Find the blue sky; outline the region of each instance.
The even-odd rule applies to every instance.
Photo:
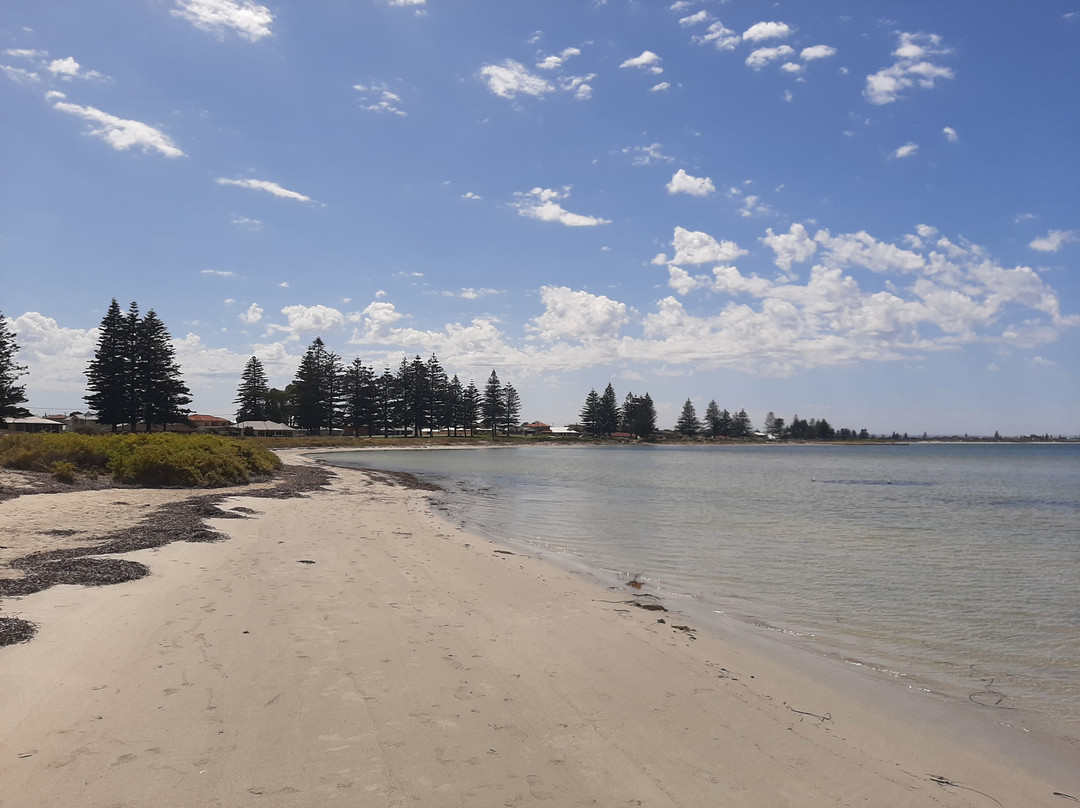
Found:
[[[341,356],[381,367],[435,351],[448,371],[481,384],[493,368],[522,393],[524,419],[573,422],[590,387],[652,395],[663,426],[672,426],[683,401],[747,410],[758,427],[769,410],[877,432],[1078,433],[1080,329],[1079,2],[818,3],[378,0],[255,3],[248,0],[7,0],[0,30],[0,308],[17,334],[30,404],[36,413],[81,410],[85,368],[110,299],[155,309],[170,330],[197,411],[229,416],[242,365],[257,354],[277,387],[290,382],[301,354],[317,335]]]

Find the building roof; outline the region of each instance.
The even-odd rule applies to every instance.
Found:
[[[297,431],[294,427],[271,421],[245,421],[235,424],[239,429],[251,429],[255,431]]]

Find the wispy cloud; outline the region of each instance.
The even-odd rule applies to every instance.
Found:
[[[142,122],[120,118],[92,107],[79,105],[59,100],[53,105],[57,110],[80,117],[97,125],[88,131],[90,135],[101,138],[116,150],[123,151],[134,147],[141,148],[144,152],[155,151],[169,158],[185,156],[184,152],[165,134],[158,129]],[[52,99],[65,98],[61,93],[50,93],[48,97]]]
[[[1067,231],[1055,230],[1050,230],[1046,236],[1037,238],[1030,242],[1029,247],[1037,251],[1056,253],[1066,244],[1080,240],[1080,231],[1074,230]]]
[[[211,275],[221,277],[236,277],[236,272],[229,270],[213,270],[207,269],[200,271],[200,274],[207,275]]]
[[[391,114],[404,117],[408,114],[401,108],[401,97],[385,83],[373,83],[369,84],[357,84],[352,87],[360,93],[361,108],[367,111]]]
[[[519,94],[534,96],[541,96],[554,91],[555,87],[545,79],[532,73],[521,63],[508,58],[501,65],[486,65],[479,70],[490,91],[503,98],[513,99]]]
[[[918,144],[913,142],[909,142],[895,149],[892,155],[895,158],[901,159],[915,155],[919,148]]]
[[[277,183],[271,181],[250,179],[238,179],[218,178],[215,183],[225,186],[232,186],[263,191],[280,198],[306,202],[312,201],[310,197],[284,188]]]
[[[235,31],[240,37],[253,41],[272,35],[271,27],[274,17],[268,8],[247,0],[176,0],[177,7],[170,13],[190,22],[198,28],[222,36],[229,30]]]

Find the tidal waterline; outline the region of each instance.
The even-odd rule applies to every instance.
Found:
[[[987,704],[1080,722],[1080,445],[918,444],[893,446],[523,447],[486,451],[442,450],[334,453],[332,463],[413,472],[443,485],[441,504],[455,520],[496,539],[525,543],[621,577],[640,576],[657,594],[756,626],[823,654],[892,675],[907,685]]]

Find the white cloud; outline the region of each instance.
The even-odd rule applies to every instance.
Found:
[[[734,50],[742,41],[740,36],[734,31],[725,27],[721,22],[717,21],[710,25],[705,35],[692,37],[694,42],[700,44],[712,44],[717,50],[726,51]]]
[[[256,303],[252,303],[246,311],[238,315],[238,317],[245,325],[253,325],[257,323],[262,319],[263,313],[263,309]]]
[[[518,210],[519,215],[547,222],[554,222],[573,227],[609,224],[611,220],[572,213],[562,208],[556,201],[568,197],[568,187],[561,191],[550,190],[537,187],[527,192],[516,192],[517,201],[511,205]]]
[[[711,19],[711,15],[706,10],[701,10],[693,14],[679,19],[679,24],[684,27],[688,27],[709,21]]]
[[[831,57],[837,53],[836,48],[826,45],[817,45],[803,48],[800,54],[800,58],[804,61],[809,61]]]
[[[676,253],[670,263],[677,265],[687,264],[728,263],[746,254],[746,250],[740,249],[734,241],[718,241],[708,234],[700,231],[692,231],[676,226],[672,243]]]
[[[445,291],[440,293],[442,296],[470,300],[474,300],[486,297],[505,293],[504,291],[491,288],[480,288],[464,287],[458,291]]]
[[[326,333],[339,331],[344,327],[346,319],[343,313],[334,308],[318,304],[312,306],[296,305],[286,307],[280,310],[288,319],[287,329],[276,325],[276,329],[291,331],[295,334],[306,333]]]
[[[1074,230],[1068,231],[1054,230],[1050,230],[1046,236],[1037,238],[1029,243],[1029,248],[1042,252],[1049,252],[1056,253],[1067,243],[1074,242],[1080,239],[1080,231]]]
[[[794,30],[784,22],[759,22],[744,31],[742,35],[742,40],[757,42],[768,39],[785,38],[789,36]]]
[[[942,131],[947,141],[951,143],[955,143],[959,141],[959,137],[957,131],[951,127],[945,126]]]
[[[641,55],[625,60],[620,64],[620,68],[641,68],[657,74],[662,73],[663,69],[658,64],[663,60],[657,54],[649,50],[645,50]]]
[[[580,100],[586,100],[591,98],[593,89],[589,82],[596,78],[597,74],[594,73],[581,76],[573,76],[561,77],[559,80],[559,88],[564,91],[571,93]]]
[[[462,195],[461,198],[465,200],[476,201],[482,200],[483,197],[474,193],[470,191]]]
[[[200,274],[217,276],[222,277],[235,277],[236,273],[234,271],[226,270],[213,270],[207,269],[200,271]]]
[[[621,328],[629,321],[628,307],[624,304],[608,298],[564,287],[543,286],[540,291],[546,312],[534,319],[531,330],[535,330],[541,339],[550,342],[558,342],[567,340],[586,341],[616,338]]]
[[[787,45],[780,45],[782,46],[761,48],[752,51],[745,61],[745,64],[755,70],[760,70],[771,62],[783,58],[787,58],[795,53],[794,49]]]
[[[918,144],[913,142],[909,142],[898,148],[893,152],[893,157],[898,158],[903,158],[912,156],[916,154],[919,148]]]
[[[72,57],[68,57],[64,59],[57,59],[52,61],[47,65],[47,69],[54,75],[64,80],[80,79],[89,80],[103,80],[107,77],[96,71],[84,71],[76,60]]]
[[[625,147],[622,151],[623,154],[633,154],[632,165],[648,165],[654,162],[665,162],[669,163],[674,162],[674,158],[663,153],[661,143],[654,143],[648,146],[630,147]]]
[[[401,97],[385,83],[355,84],[353,88],[362,94],[360,98],[361,109],[367,111],[391,114],[404,117],[408,114],[401,108]]]
[[[263,180],[218,178],[215,183],[225,186],[232,186],[263,191],[280,198],[308,202],[312,201],[310,197],[284,188],[275,182]]]
[[[92,107],[82,106],[63,101],[57,101],[53,106],[58,110],[83,118],[99,126],[89,130],[89,134],[101,138],[116,150],[123,151],[133,147],[140,147],[144,152],[156,151],[167,157],[178,157],[185,156],[183,151],[175,145],[169,137],[159,130],[142,122],[120,118]],[[63,97],[61,93],[52,97]]]
[[[794,62],[786,62],[781,65],[781,70],[794,74],[798,74],[802,72],[803,66]]]
[[[555,70],[561,68],[568,59],[581,54],[581,50],[575,47],[567,47],[557,55],[548,55],[536,63],[536,68],[544,70]]]
[[[17,83],[29,85],[40,81],[40,76],[35,72],[22,68],[6,65],[0,65],[0,72],[9,79]]]
[[[272,34],[271,27],[274,17],[268,8],[247,0],[177,0],[177,8],[172,11],[173,15],[187,20],[200,29],[222,35],[228,30],[232,30],[242,37],[251,41],[256,41]]]
[[[486,82],[490,91],[501,97],[513,99],[518,93],[534,96],[540,96],[554,91],[554,87],[544,79],[531,73],[520,63],[508,58],[502,65],[485,65],[479,72]]]
[[[683,169],[679,169],[672,177],[666,187],[669,195],[684,193],[694,196],[703,197],[715,192],[715,188],[711,179],[707,177],[700,178],[690,175]]]
[[[231,224],[239,230],[258,231],[262,229],[262,222],[258,220],[240,216],[232,218]]]
[[[771,228],[766,229],[767,235],[761,239],[763,243],[770,247],[775,254],[774,264],[785,271],[790,271],[793,263],[802,263],[810,259],[815,253],[817,249],[817,243],[810,237],[802,224],[791,224],[788,234],[774,234]]]
[[[665,81],[657,84],[650,88],[650,92],[660,92],[667,91],[671,87],[670,83]]]
[[[897,60],[894,64],[868,76],[864,96],[874,105],[883,105],[896,101],[903,91],[916,86],[927,89],[934,87],[938,79],[951,79],[955,75],[953,69],[933,63],[930,58],[950,54],[952,49],[943,47],[941,37],[935,34],[913,33],[899,33],[899,46],[893,53]]]

